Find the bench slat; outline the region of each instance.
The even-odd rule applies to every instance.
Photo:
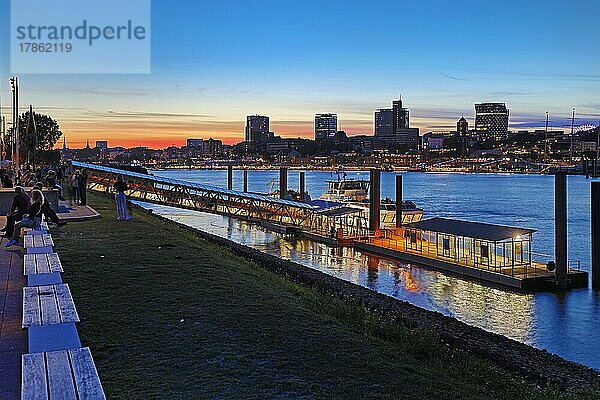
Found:
[[[38,289],[40,300],[42,316],[42,325],[57,324],[61,323],[61,320],[57,303],[57,300],[53,286],[39,286]]]
[[[44,234],[42,235],[41,235],[43,239],[43,246],[48,246],[53,247],[54,245],[52,237],[50,234]]]
[[[33,247],[44,247],[43,236],[41,235],[32,235],[33,241]]]
[[[30,326],[41,325],[41,314],[38,294],[37,287],[23,287],[23,321],[22,325],[24,328]]]
[[[35,256],[31,254],[25,254],[24,257],[24,275],[36,274],[36,263]]]
[[[54,286],[59,305],[62,323],[79,322],[79,319],[70,290],[67,284],[63,284],[61,285],[56,285]]]
[[[29,248],[33,247],[33,235],[26,235],[28,236],[24,236],[24,246],[25,248]]]
[[[64,284],[57,284],[55,285],[46,285],[35,287],[27,287],[23,288],[24,292],[23,303],[23,328],[34,326],[47,325],[65,323],[75,323],[80,321],[68,285]]]
[[[35,255],[36,263],[36,269],[38,274],[46,273],[50,273],[50,267],[48,259],[45,254],[37,254]]]
[[[50,394],[50,399],[71,400],[77,400],[71,369],[69,356],[67,351],[51,351],[53,352],[46,352],[48,373],[48,382]]]
[[[50,267],[50,272],[54,273],[57,272],[63,272],[63,270],[61,262],[57,253],[48,253],[47,256]]]
[[[22,383],[21,396],[22,400],[27,400],[48,399],[45,362],[43,353],[37,353],[33,354],[26,354],[22,355]]]
[[[73,349],[69,350],[71,358],[73,373],[80,399],[99,400],[106,400],[89,348],[85,348]]]

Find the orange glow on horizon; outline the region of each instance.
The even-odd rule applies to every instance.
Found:
[[[89,139],[90,146],[94,147],[96,140],[107,140],[110,147],[123,147],[128,148],[142,146],[150,148],[161,149],[171,146],[182,147],[188,138],[217,139],[222,140],[223,144],[230,145],[242,142],[244,138],[245,121],[226,121],[197,119],[181,116],[165,117],[142,113],[141,115],[116,115],[106,114],[87,117],[78,115],[57,116],[61,129],[66,137],[68,148],[83,148]],[[270,128],[277,135],[283,138],[299,138],[314,139],[314,128],[312,120],[272,120]],[[345,119],[340,121],[340,129],[344,130],[350,136],[362,134],[373,135],[373,120]],[[427,126],[441,121],[424,121],[420,122],[422,134],[430,130]],[[55,148],[62,148],[63,142],[62,138],[56,143]],[[452,127],[453,121],[447,121]]]

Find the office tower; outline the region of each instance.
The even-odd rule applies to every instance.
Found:
[[[392,103],[392,108],[385,108],[377,110],[374,115],[375,121],[375,140],[382,142],[399,145],[409,149],[418,149],[419,145],[419,128],[410,128],[409,123],[409,113],[408,109],[404,108],[401,100],[394,100]]]
[[[186,144],[187,147],[190,148],[202,148],[204,144],[204,139],[202,139],[188,138]]]
[[[335,135],[337,131],[337,115],[328,113],[326,114],[316,114],[315,119],[315,126],[314,124],[315,132],[315,140],[332,139]]]
[[[463,116],[458,120],[457,125],[457,132],[456,134],[458,146],[458,150],[463,154],[467,154],[469,145],[469,129],[468,122]]]
[[[98,149],[107,149],[108,147],[108,141],[104,140],[97,140],[96,143],[95,147]]]
[[[500,141],[506,139],[508,135],[509,110],[507,108],[505,103],[481,103],[475,105],[476,116],[475,119],[475,129],[477,134],[478,140],[484,141],[488,140],[495,141]]]
[[[247,116],[247,120],[245,130],[245,141],[254,143],[259,142],[267,142],[269,138],[269,116],[254,115],[250,115],[252,116]]]
[[[374,133],[375,137],[382,137],[389,136],[393,135],[393,110],[390,108],[383,108],[375,112],[375,122]]]
[[[395,133],[400,130],[409,128],[409,112],[407,108],[403,108],[401,99],[392,101],[393,118],[392,125]]]

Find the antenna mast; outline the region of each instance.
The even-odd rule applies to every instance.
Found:
[[[545,131],[544,150],[544,161],[547,162],[547,149],[548,131],[549,117],[549,113],[550,112],[546,111],[546,116]]]
[[[570,148],[570,162],[572,165],[573,157],[573,152],[574,134],[574,130],[575,112],[575,108],[572,109],[571,129]]]

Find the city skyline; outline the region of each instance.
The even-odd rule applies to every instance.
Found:
[[[242,2],[211,4],[179,4],[175,7],[156,0],[153,4],[152,74],[140,75],[21,75],[21,108],[24,112],[31,103],[35,110],[57,118],[71,145],[82,148],[86,140],[106,139],[117,145],[130,146],[142,144],[157,147],[184,144],[186,137],[217,137],[229,144],[243,140],[246,115],[270,115],[272,131],[283,137],[313,137],[315,113],[336,112],[341,129],[351,134],[373,134],[373,113],[401,94],[411,113],[411,124],[423,133],[432,130],[452,130],[463,114],[473,126],[474,102],[504,102],[511,110],[510,129],[543,127],[546,110],[550,112],[552,128],[560,128],[568,122],[572,107],[576,107],[581,123],[598,124],[600,110],[599,93],[600,35],[591,18],[600,10],[600,6],[592,1],[580,4],[586,11],[555,1],[542,4],[504,3],[502,8],[482,3],[465,7],[433,1],[429,7],[407,4],[386,3],[375,7],[349,2],[344,13],[336,13],[336,24],[329,29],[302,17],[316,10],[316,3],[304,2],[283,7],[270,3],[260,7],[260,20],[256,9]],[[3,111],[10,121],[8,38],[8,1],[2,0],[0,18],[0,72]],[[334,12],[342,3],[331,2],[318,8],[322,13]],[[541,18],[542,13],[560,18]],[[385,5],[389,13],[377,12]]]

